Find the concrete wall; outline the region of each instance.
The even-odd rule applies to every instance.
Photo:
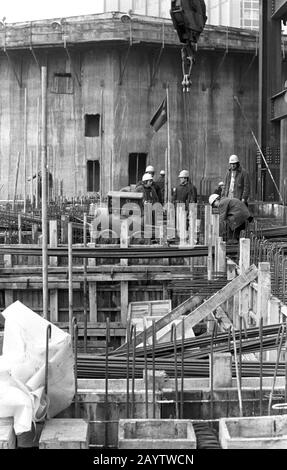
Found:
[[[172,184],[176,185],[178,171],[182,168],[190,169],[199,190],[201,181],[212,180],[216,184],[224,177],[227,167],[228,158],[231,153],[238,153],[244,166],[250,170],[255,181],[256,157],[256,147],[233,96],[238,96],[253,130],[257,130],[258,85],[257,58],[249,68],[252,58],[251,54],[230,51],[224,57],[224,51],[200,49],[193,71],[191,93],[183,95],[181,86],[182,76],[180,48],[165,47],[155,79],[154,86],[149,86],[160,47],[146,44],[135,45],[131,48],[122,82],[119,86],[120,71],[123,67],[127,46],[94,44],[73,50],[73,63],[71,68],[64,48],[41,49],[37,54],[48,66],[48,163],[58,188],[62,182],[64,196],[86,195],[86,160],[102,160],[103,195],[111,189],[117,190],[128,184],[128,153],[148,153],[148,163],[154,164],[157,173],[164,168],[165,152],[167,145],[167,125],[154,134],[149,124],[151,118],[165,96],[164,84],[169,84],[170,102],[170,115]],[[39,106],[41,87],[39,67],[29,51],[11,51],[11,56],[18,76],[22,71],[22,88],[20,88],[15,75],[4,54],[0,55],[0,180],[3,185],[0,194],[0,199],[13,198],[18,152],[21,152],[17,193],[20,198],[24,191],[24,88],[27,87],[27,151],[26,174],[31,175],[31,158],[33,162],[33,173],[36,167],[39,127],[37,123],[37,110]],[[73,72],[75,68],[81,83],[80,87],[74,75],[74,92],[70,94],[52,93],[53,73]],[[92,138],[84,136],[84,114],[102,114],[103,109],[103,136]]]

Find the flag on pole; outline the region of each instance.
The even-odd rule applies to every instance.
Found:
[[[166,96],[158,109],[152,118],[150,122],[150,124],[153,128],[156,133],[167,121],[167,98]]]

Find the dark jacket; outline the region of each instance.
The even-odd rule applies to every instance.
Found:
[[[251,215],[245,203],[244,203],[238,199],[234,198],[230,199],[231,198],[222,198],[219,203],[218,210],[219,210],[220,232],[221,233],[223,232],[225,227],[225,223],[227,223],[231,230],[235,230],[243,224],[247,222]]]
[[[142,184],[138,184],[136,188],[136,192],[142,192],[143,194],[143,202],[148,202],[153,204],[157,202],[160,202],[156,191],[154,185],[150,186],[151,187],[146,187]]]
[[[248,172],[243,168],[240,165],[236,171],[234,190],[234,197],[241,200],[243,199],[247,201],[249,197],[250,193],[250,180]],[[229,190],[231,179],[231,174],[232,170],[230,168],[226,175],[225,180],[225,184],[223,193],[223,197],[228,197]]]
[[[181,184],[177,186],[174,192],[173,199],[173,203],[184,203],[186,204],[186,208],[188,208],[189,203],[196,203],[197,201],[197,190],[195,186],[190,182],[189,182],[185,185]]]
[[[155,182],[159,188],[161,193],[161,202],[164,203],[165,189],[165,176],[161,175],[160,175],[159,179]]]

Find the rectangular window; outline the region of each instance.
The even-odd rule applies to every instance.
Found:
[[[52,85],[51,90],[52,93],[65,94],[72,94],[74,91],[72,74],[70,73],[54,73],[53,81]]]
[[[134,184],[135,184],[140,181],[145,171],[146,166],[147,154],[145,153],[132,153],[130,154],[129,155],[129,168],[128,172],[129,176],[129,185]]]
[[[87,191],[90,192],[99,192],[100,186],[100,166],[99,161],[95,160],[96,161],[87,161]]]
[[[98,137],[100,134],[100,114],[85,114],[85,136],[88,137]]]

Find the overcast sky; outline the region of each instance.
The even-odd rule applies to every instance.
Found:
[[[6,22],[10,23],[22,21],[31,21],[39,19],[64,17],[98,13],[100,10],[102,2],[101,0],[48,0],[44,1],[36,0],[1,0],[0,7],[0,19],[6,16]]]

